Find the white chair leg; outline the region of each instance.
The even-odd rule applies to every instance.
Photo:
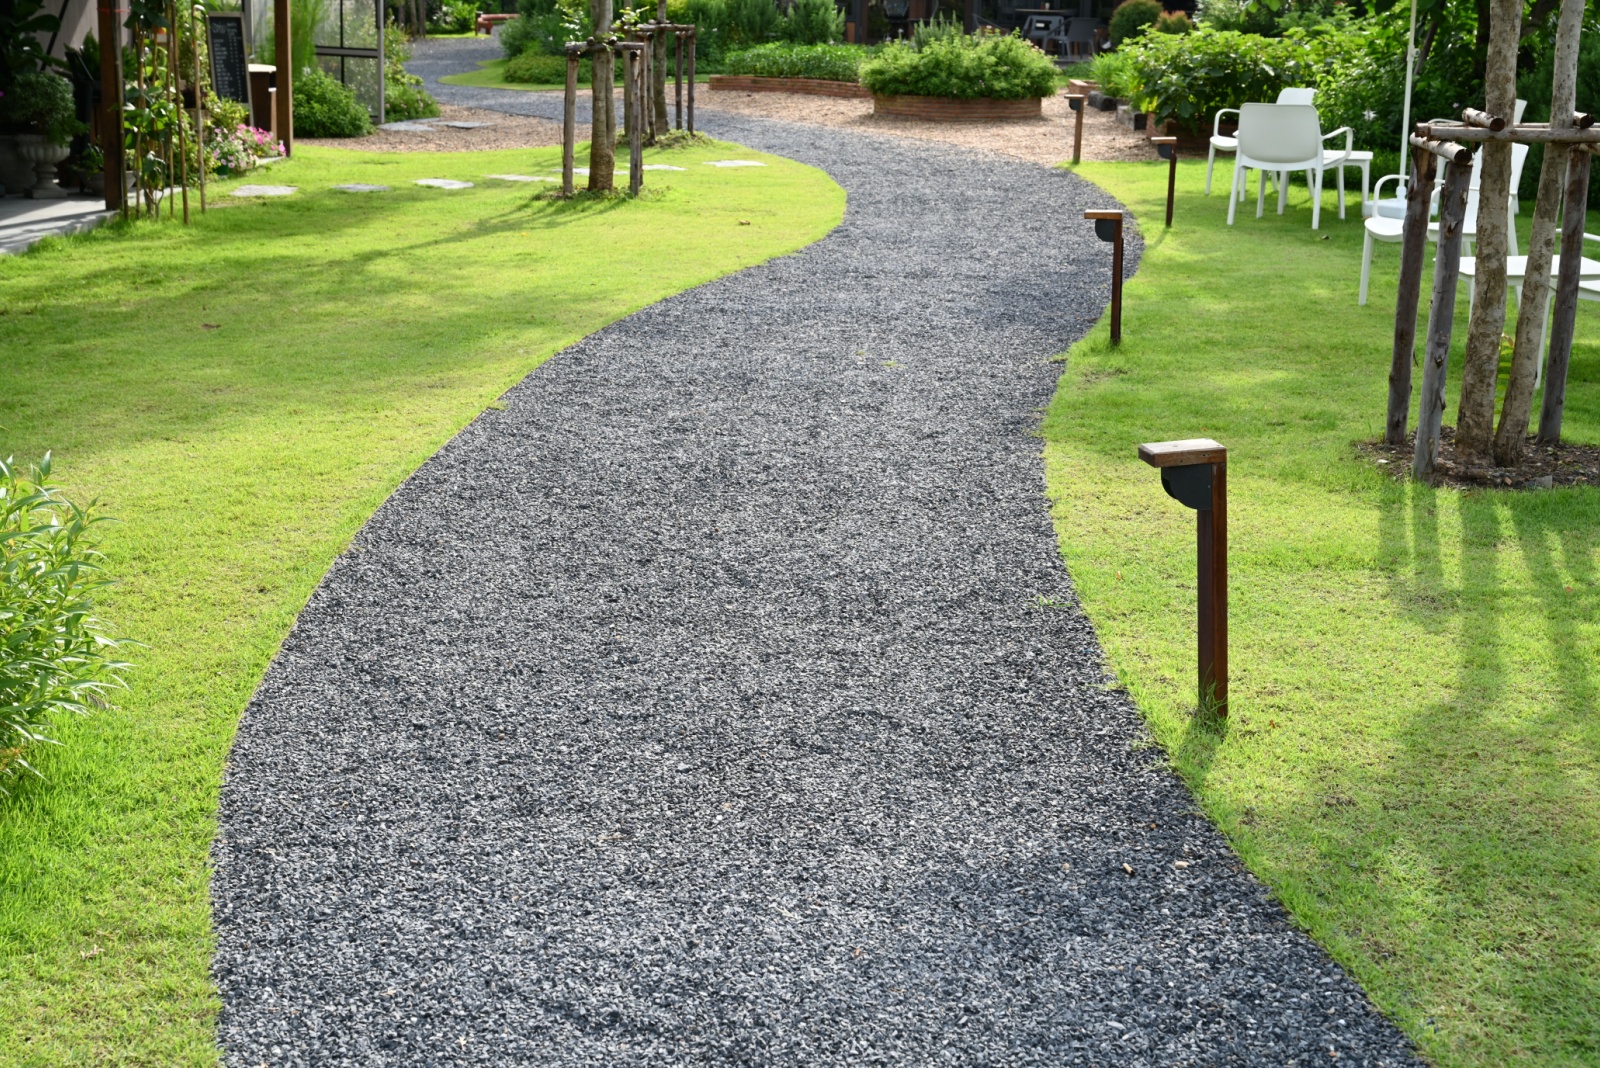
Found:
[[[1313,212],[1312,227],[1313,231],[1319,229],[1320,219],[1320,211],[1322,196],[1322,179],[1323,175],[1321,171],[1317,171],[1310,175],[1312,187],[1312,206]]]
[[[1363,306],[1367,305],[1371,266],[1374,244],[1373,235],[1369,229],[1365,234],[1359,289],[1358,306]]]
[[[1278,172],[1276,178],[1278,185],[1278,204],[1277,213],[1281,216],[1285,214],[1287,199],[1288,172]]]
[[[1345,184],[1345,169],[1342,163],[1338,169],[1337,181],[1338,195],[1338,216],[1340,220],[1344,220],[1346,216],[1345,195],[1346,195]]]
[[[1370,185],[1370,168],[1368,162],[1362,161],[1360,165],[1362,176],[1362,214],[1364,218],[1370,214],[1370,197],[1369,193]]]
[[[1267,173],[1265,169],[1259,170],[1258,187],[1258,194],[1257,219],[1262,218],[1264,214],[1264,201],[1267,178]]]
[[[1213,144],[1209,146],[1208,155],[1208,161],[1205,188],[1205,195],[1210,196],[1212,188],[1212,179],[1216,150],[1216,146]]]
[[[1236,158],[1235,165],[1232,172],[1232,180],[1230,184],[1229,199],[1229,209],[1227,222],[1230,227],[1234,224],[1237,205],[1239,201],[1238,190],[1241,183],[1241,168]]]

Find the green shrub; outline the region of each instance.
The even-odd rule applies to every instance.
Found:
[[[1171,119],[1190,131],[1209,130],[1213,114],[1221,108],[1235,108],[1245,102],[1272,102],[1285,86],[1322,87],[1333,67],[1360,47],[1359,35],[1311,36],[1296,34],[1283,38],[1269,38],[1230,31],[1214,31],[1203,27],[1184,35],[1146,34],[1127,42],[1124,47],[1129,68],[1125,78],[1138,88],[1131,100],[1136,108],[1155,113],[1158,123]]]
[[[932,42],[944,39],[963,36],[965,32],[962,24],[952,16],[936,15],[933,19],[915,23],[909,40],[912,48],[917,51],[921,51]]]
[[[77,134],[87,129],[76,117],[71,85],[65,78],[46,72],[24,72],[15,76],[7,92],[0,96],[0,120],[21,130],[42,134],[52,143],[64,146]]]
[[[1140,97],[1140,86],[1133,54],[1126,50],[1099,53],[1092,62],[1091,77],[1098,85],[1103,94],[1119,99],[1132,100]]]
[[[1126,40],[1137,37],[1148,26],[1154,25],[1164,12],[1160,0],[1124,0],[1115,9],[1109,22],[1109,37],[1112,47],[1118,47]]]
[[[877,95],[918,95],[973,99],[981,98],[1012,99],[1039,98],[1054,95],[1057,87],[1057,70],[1052,60],[1030,43],[1015,35],[982,35],[948,37],[932,40],[919,50],[904,42],[894,42],[860,67],[859,81]]]
[[[518,17],[501,26],[497,32],[499,42],[508,60],[531,50],[548,55],[562,56],[565,44],[569,41],[586,39],[590,34],[591,23],[588,17],[587,3],[582,0],[518,0]]]
[[[422,78],[407,73],[404,64],[411,54],[411,47],[403,32],[393,25],[384,33],[385,69],[385,121],[398,121],[438,116],[440,111],[436,100],[424,90]]]
[[[300,136],[314,138],[341,138],[365,136],[373,131],[370,117],[365,107],[360,104],[352,91],[336,79],[317,68],[309,68],[296,75],[292,87],[295,133]]]
[[[1157,20],[1154,25],[1155,32],[1170,34],[1185,34],[1193,31],[1194,25],[1189,19],[1186,13],[1180,11],[1171,13],[1163,13]]]
[[[774,0],[728,0],[726,7],[727,28],[731,45],[751,46],[774,40],[781,28],[781,20]]]
[[[106,691],[120,685],[125,665],[110,658],[120,643],[106,635],[104,624],[93,615],[95,595],[108,583],[100,575],[100,556],[92,546],[91,530],[103,520],[67,500],[49,482],[49,455],[27,474],[18,471],[12,460],[0,461],[0,780],[30,768],[25,754],[34,743],[51,741],[45,734],[53,717],[63,713],[85,714],[103,704]]]
[[[552,56],[530,51],[508,61],[504,73],[505,81],[526,84],[565,84],[567,60],[564,56]],[[578,83],[585,85],[590,84],[592,67],[588,58],[579,60]],[[618,72],[622,69],[618,63]]]
[[[668,0],[668,15],[670,22],[695,24],[697,31],[696,58],[698,73],[720,71],[724,57],[734,46],[729,36],[730,14],[726,0]]]
[[[431,22],[436,32],[455,34],[461,34],[473,32],[476,26],[476,19],[480,9],[476,0],[442,0]]]
[[[860,66],[871,57],[872,51],[865,47],[852,45],[804,45],[773,43],[727,54],[723,66],[723,73],[776,78],[802,78],[852,82],[858,82]]]
[[[798,44],[807,45],[828,44],[844,40],[845,13],[835,5],[834,0],[796,0],[783,24],[782,34],[786,40]]]

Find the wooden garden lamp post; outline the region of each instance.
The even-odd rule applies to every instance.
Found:
[[[1075,113],[1074,147],[1073,146],[1072,164],[1077,165],[1081,159],[1081,146],[1086,96],[1081,94],[1068,94],[1066,98],[1070,109]]]
[[[1101,240],[1113,244],[1111,320],[1111,344],[1120,344],[1121,334],[1121,322],[1124,242],[1123,233],[1123,213],[1119,210],[1089,210],[1084,212],[1084,218],[1095,221],[1095,232]]]
[[[1226,492],[1226,448],[1209,438],[1141,444],[1137,450],[1141,459],[1160,470],[1163,487],[1167,494],[1197,512],[1198,698],[1201,708],[1211,707],[1220,718],[1228,715],[1227,631],[1228,618]]]
[[[1169,164],[1165,225],[1170,228],[1173,220],[1175,191],[1176,165],[1176,149],[1178,141],[1177,137],[1156,137],[1149,140],[1155,145],[1161,158],[1168,160]]]

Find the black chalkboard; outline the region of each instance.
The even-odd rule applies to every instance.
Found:
[[[244,29],[244,16],[239,13],[215,13],[207,15],[209,45],[213,90],[219,98],[233,100],[249,106],[251,102]]]

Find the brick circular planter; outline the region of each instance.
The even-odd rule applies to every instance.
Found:
[[[917,96],[888,96],[874,95],[874,114],[945,122],[984,122],[1040,118],[1042,114],[1042,102],[1039,97],[1017,100],[1001,100],[989,98],[969,99]]]
[[[828,80],[727,75],[711,75],[708,87],[713,90],[739,90],[759,92],[783,92],[830,97],[865,98],[872,94],[858,83]]]

